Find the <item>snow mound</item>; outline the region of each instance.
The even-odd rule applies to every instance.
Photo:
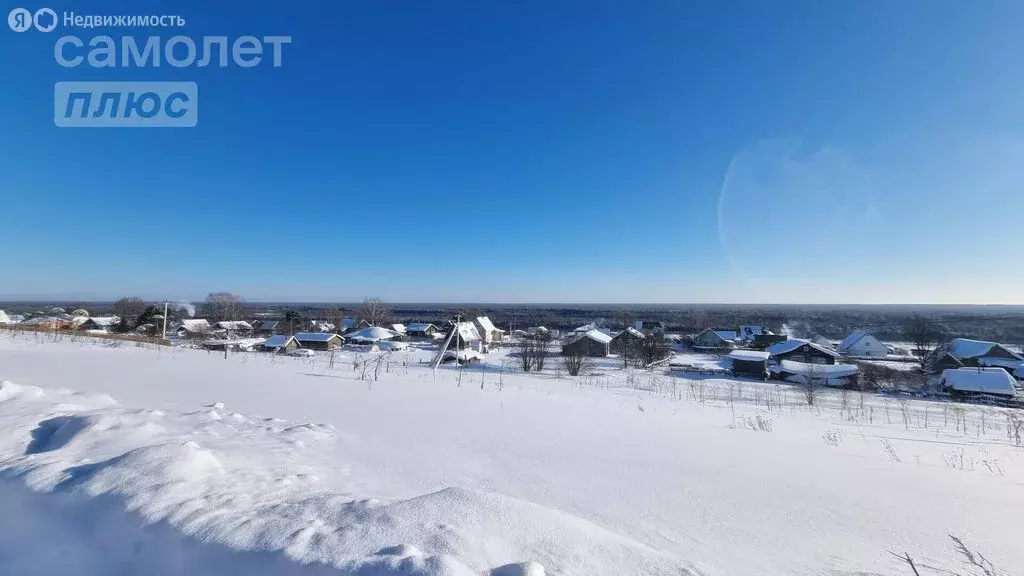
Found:
[[[349,478],[346,463],[337,461],[338,443],[359,441],[324,424],[294,424],[275,418],[248,417],[227,411],[222,402],[210,403],[196,413],[124,408],[105,396],[46,390],[3,382],[0,387],[0,506],[25,529],[0,532],[0,573],[93,574],[261,574],[269,576],[356,574],[363,576],[543,576],[548,573],[588,575],[684,575],[697,573],[674,558],[576,517],[521,499],[456,486],[410,498],[387,501],[366,490],[370,480]],[[69,561],[56,563],[55,553]]]

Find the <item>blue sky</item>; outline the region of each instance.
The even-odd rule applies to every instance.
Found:
[[[84,14],[182,14],[188,36],[291,35],[281,68],[61,68],[52,50],[60,34],[121,36],[123,30],[0,31],[0,166],[3,170],[0,298],[200,298],[208,291],[231,290],[250,300],[350,301],[372,296],[399,301],[602,302],[1021,303],[1024,184],[1024,37],[1019,30],[1024,4],[1015,1],[701,2],[664,1],[362,2],[296,2],[286,11],[273,2],[84,2],[49,7]],[[199,125],[193,129],[66,129],[52,124],[53,82],[180,80],[200,85]],[[134,30],[138,38],[167,31]]]

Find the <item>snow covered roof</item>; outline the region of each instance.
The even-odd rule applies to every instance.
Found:
[[[816,334],[810,341],[815,344],[828,349],[834,350],[835,348],[832,342],[820,334]]]
[[[765,361],[770,357],[770,353],[765,351],[745,350],[735,350],[729,353],[728,357],[735,360],[752,361]]]
[[[607,344],[612,341],[612,337],[605,333],[595,329],[593,329],[579,335],[571,341],[576,342],[584,338],[588,338],[603,344]]]
[[[266,320],[268,321],[263,321],[259,323],[258,328],[260,330],[272,330],[277,329],[281,321],[271,320]]]
[[[399,323],[394,323],[396,324],[391,324],[389,328],[393,331],[400,334],[406,334],[406,325]]]
[[[331,333],[311,332],[301,332],[294,335],[295,339],[300,342],[307,341],[327,342],[335,338],[341,339],[341,337],[336,334]]]
[[[484,331],[488,333],[493,332],[503,332],[503,331],[495,327],[491,320],[486,316],[481,316],[476,319],[477,322]]]
[[[788,353],[806,344],[813,348],[831,356],[836,357],[837,355],[835,351],[824,347],[804,339],[788,339],[788,340],[774,344],[765,349],[773,356]]]
[[[645,334],[638,329],[634,327],[627,327],[626,329],[614,335],[614,338],[618,338],[620,336],[627,333],[637,338],[642,339],[646,338]]]
[[[989,354],[994,347],[1006,348],[995,342],[980,341],[963,338],[955,338],[949,342],[949,352],[955,357],[959,359],[980,357]],[[1009,352],[1015,357],[1021,360],[1024,359],[1017,355],[1006,349]]]
[[[356,340],[364,342],[370,341],[374,342],[382,340],[388,340],[394,338],[400,334],[387,329],[379,327],[366,327],[350,335],[345,336],[347,339]]]
[[[946,385],[955,390],[965,392],[973,392],[993,394],[1008,396],[1015,396],[1014,379],[1009,373],[1000,368],[957,368],[943,370],[942,379]]]
[[[740,335],[745,339],[752,339],[755,337],[766,333],[765,329],[759,325],[741,325],[739,331]]]
[[[432,328],[434,329],[438,328],[434,324],[430,323],[424,323],[421,322],[417,323],[411,323],[406,326],[406,332],[424,332]]]
[[[112,327],[116,325],[120,322],[120,318],[111,314],[110,316],[101,316],[88,318],[87,320],[91,321],[94,324],[103,327]]]
[[[781,370],[787,372],[806,376],[810,375],[833,378],[856,375],[858,366],[850,364],[835,364],[833,365],[805,363],[787,360],[782,360],[780,363]]]
[[[246,321],[220,321],[215,324],[216,328],[227,330],[253,330],[252,326]]]
[[[206,319],[184,319],[180,321],[183,329],[190,332],[207,332],[212,328]]]
[[[734,340],[738,339],[738,335],[736,331],[732,330],[714,330],[715,333],[719,335],[722,339],[727,340]]]
[[[585,333],[592,330],[596,330],[597,328],[596,324],[593,323],[589,323],[582,326],[576,328],[571,332],[578,333]]]
[[[265,343],[264,338],[238,338],[236,339],[214,339],[203,341],[201,345],[218,347],[225,346],[235,346],[243,348],[247,348]]]
[[[292,336],[288,335],[275,335],[268,338],[263,344],[264,347],[273,348],[278,348],[285,347],[291,341],[296,339]]]
[[[479,340],[481,340],[480,334],[475,325],[471,322],[461,322],[457,324],[458,336],[461,341],[468,342]]]

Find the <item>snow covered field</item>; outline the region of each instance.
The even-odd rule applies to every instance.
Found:
[[[1024,448],[1017,447],[1006,411],[994,408],[890,399],[826,390],[810,408],[798,387],[620,371],[608,361],[595,376],[576,378],[513,374],[514,363],[492,355],[488,368],[460,371],[446,366],[435,374],[420,363],[425,351],[398,352],[378,381],[360,381],[349,356],[294,358],[82,343],[0,334],[0,436],[0,574],[159,574],[368,575],[705,574],[709,575],[912,574],[891,553],[909,553],[927,575],[940,568],[968,574],[948,535],[958,536],[1009,574],[1019,572],[1024,556],[1015,528],[1024,514]]]

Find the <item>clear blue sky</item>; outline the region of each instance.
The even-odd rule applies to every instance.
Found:
[[[219,2],[83,2],[49,7],[84,14],[182,14],[188,36],[291,35],[281,68],[61,69],[51,54],[59,33],[0,31],[0,167],[3,171],[0,298],[110,298],[132,294],[150,298],[201,298],[207,291],[231,290],[250,300],[355,300],[371,296],[400,301],[609,302],[1024,302],[1024,33],[1024,2],[990,1],[722,2],[561,0],[397,2],[340,0],[328,2]],[[192,129],[60,129],[52,123],[53,82],[66,80],[192,80],[200,85],[199,127]],[[84,38],[123,30],[70,31]],[[5,0],[3,14],[22,4]],[[167,31],[136,30],[140,37]]]

